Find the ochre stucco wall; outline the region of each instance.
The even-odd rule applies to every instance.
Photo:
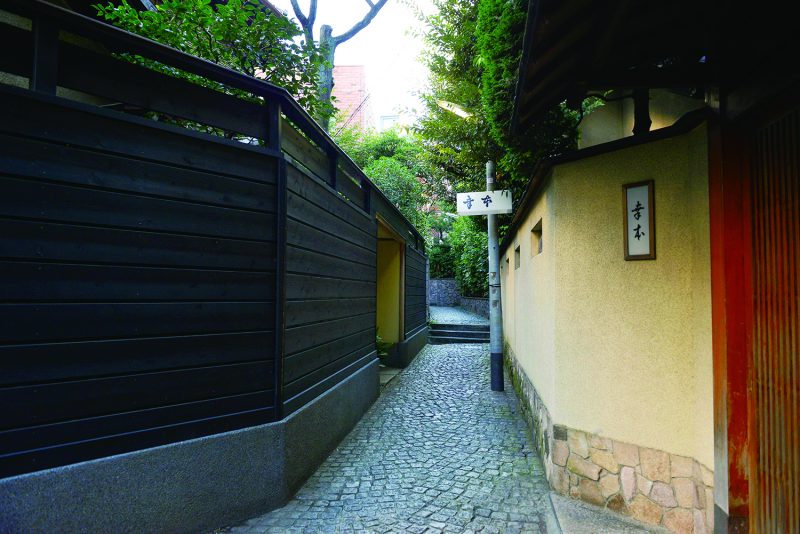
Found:
[[[556,166],[547,189],[530,212],[505,256],[510,258],[508,273],[504,273],[504,320],[508,330],[505,335],[526,373],[547,405],[554,422],[623,441],[695,458],[713,468],[712,377],[709,238],[706,130],[703,125],[688,134]],[[651,179],[655,181],[657,259],[653,261],[625,261],[623,257],[622,184]],[[542,212],[545,245],[542,257],[529,258],[529,230]],[[521,247],[522,266],[515,272],[513,253],[517,242]]]
[[[394,343],[401,341],[400,309],[402,250],[402,244],[392,239],[379,239],[377,247],[377,313],[376,322],[378,329],[378,333],[385,342]]]
[[[548,404],[553,403],[555,390],[554,375],[554,282],[554,254],[552,246],[554,235],[550,193],[546,193],[538,198],[522,225],[513,244],[501,260],[504,337],[513,347],[525,347],[525,358],[520,359],[520,363],[541,397]],[[532,228],[542,220],[542,252],[537,254],[531,239]],[[520,247],[520,267],[515,269],[514,254],[516,246]],[[505,301],[507,292],[515,297]]]
[[[613,100],[604,104],[584,117],[579,127],[579,147],[584,148],[633,135],[634,117],[634,109],[633,100],[629,97],[618,100]],[[649,112],[651,120],[651,131],[670,126],[688,112],[705,106],[703,99],[693,98],[668,90],[663,89],[649,91]],[[621,95],[615,92],[608,96],[612,98],[617,98]]]

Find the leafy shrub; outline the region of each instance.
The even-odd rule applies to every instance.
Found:
[[[488,236],[486,232],[479,229],[473,217],[459,217],[453,224],[449,237],[451,243],[456,282],[460,292],[463,296],[478,297],[488,297]]]
[[[430,248],[428,252],[429,256],[430,272],[431,279],[444,278],[455,278],[455,270],[454,259],[451,245],[447,244],[437,244]]]
[[[387,197],[416,228],[423,235],[428,235],[428,219],[427,214],[422,208],[427,202],[422,185],[419,180],[404,163],[393,157],[382,156],[367,165],[362,171],[380,188]]]
[[[385,342],[379,334],[379,329],[376,329],[376,340],[375,344],[376,348],[377,356],[382,359],[389,355],[389,350],[393,347],[394,343]]]

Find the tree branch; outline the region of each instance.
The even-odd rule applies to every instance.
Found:
[[[297,1],[298,0],[291,0],[291,4],[296,17],[297,17],[302,27],[304,28],[308,25],[308,20],[302,11]]]
[[[313,27],[315,23],[317,8],[317,0],[311,0],[310,5],[308,19],[308,24],[309,28],[313,31]]]
[[[290,0],[295,15],[300,23],[309,46],[314,43],[313,33],[313,26],[316,18],[317,0],[311,0],[308,17],[305,15],[299,5],[297,0]]]
[[[389,0],[379,0],[377,3],[373,4],[368,0],[366,0],[371,7],[369,12],[365,15],[363,19],[355,24],[350,30],[338,36],[331,38],[336,46],[350,39],[367,26],[387,2]],[[293,4],[296,0],[292,0]]]

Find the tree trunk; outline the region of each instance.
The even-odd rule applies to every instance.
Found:
[[[321,102],[330,102],[334,82],[333,75],[334,57],[337,44],[332,35],[332,27],[329,25],[323,25],[320,29],[320,33],[319,44],[324,56],[325,61],[320,67],[318,85],[318,91]],[[330,117],[326,113],[318,117],[318,121],[323,128],[327,131],[329,127]]]

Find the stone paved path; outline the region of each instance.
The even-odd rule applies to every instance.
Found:
[[[231,532],[311,532],[315,533],[358,532],[479,532],[490,533],[546,532],[546,517],[550,512],[549,489],[512,392],[492,393],[489,388],[488,344],[426,346],[409,368],[394,380],[365,417],[286,506],[234,528]]]
[[[430,306],[430,318],[432,323],[447,324],[488,324],[488,319],[478,315],[468,310],[462,308],[456,307]]]

